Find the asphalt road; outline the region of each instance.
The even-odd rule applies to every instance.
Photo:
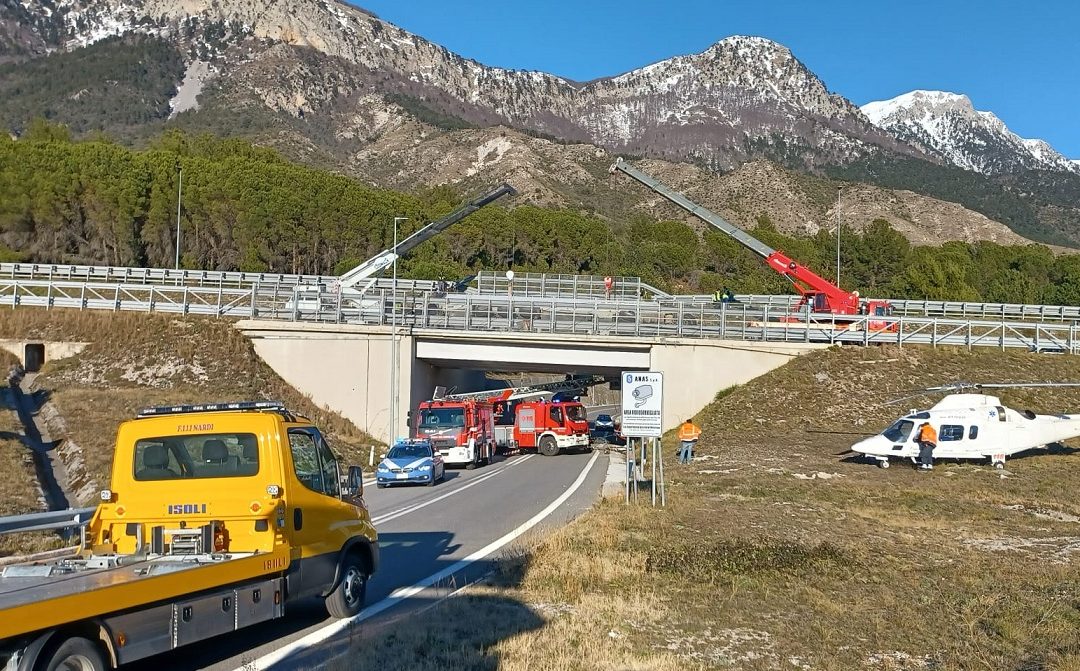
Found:
[[[409,486],[376,489],[373,484],[365,487],[365,497],[379,533],[382,566],[369,584],[366,607],[359,627],[382,625],[484,576],[493,561],[513,547],[513,542],[485,558],[476,557],[535,519],[581,479],[581,486],[521,538],[558,526],[589,508],[597,499],[608,467],[608,458],[587,453],[556,456],[522,455],[500,458],[491,465],[471,471],[448,469],[445,481],[433,487]],[[293,605],[285,618],[183,648],[123,668],[144,671],[161,669],[231,671],[243,668],[272,669],[317,668],[347,647],[349,632],[327,616],[321,603],[314,601]],[[445,573],[435,581],[425,580],[441,571]]]

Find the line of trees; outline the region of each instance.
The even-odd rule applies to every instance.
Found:
[[[181,262],[184,268],[338,274],[391,245],[393,217],[409,217],[401,236],[457,207],[464,195],[443,186],[409,195],[365,186],[345,176],[292,164],[276,153],[244,142],[169,132],[139,152],[105,141],[73,142],[64,128],[37,121],[18,141],[0,134],[0,260],[170,267],[174,263],[177,200],[182,169]],[[643,216],[617,223],[575,211],[522,205],[511,209],[490,205],[414,251],[400,266],[403,276],[456,278],[484,269],[571,273],[636,275],[671,290],[709,292],[727,286],[739,293],[790,293],[790,285],[753,254],[712,228],[701,234],[683,221],[656,221]],[[842,229],[841,285],[872,297],[1080,304],[1080,255],[1054,256],[1044,245],[1003,246],[992,243],[948,243],[940,247],[914,247],[885,221],[876,219],[861,230]],[[835,273],[835,237],[828,231],[812,237],[789,237],[778,232],[764,213],[751,233],[830,279]]]

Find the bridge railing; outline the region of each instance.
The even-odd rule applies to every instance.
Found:
[[[13,263],[0,263],[0,279],[72,281],[103,283],[143,284],[185,286],[219,286],[229,288],[247,288],[257,283],[267,285],[328,284],[337,280],[337,276],[266,273],[234,272],[202,270],[98,266],[84,265]]]
[[[256,294],[255,290],[223,287],[204,287],[99,283],[92,282],[0,279],[0,306],[7,307],[31,306],[37,307],[87,309],[121,311],[164,312],[240,318],[252,317]]]
[[[257,310],[260,317],[322,322],[397,325],[405,328],[563,335],[604,335],[653,338],[677,337],[765,341],[868,344],[878,343],[946,345],[968,347],[1022,348],[1031,351],[1080,352],[1079,329],[1075,323],[908,317],[889,318],[887,330],[881,316],[821,317],[805,313],[792,314],[787,308],[760,307],[744,304],[685,303],[680,301],[630,301],[476,295],[417,296],[378,291],[357,302],[334,294],[323,295],[320,305],[270,301],[266,295],[259,296]]]
[[[511,286],[515,297],[605,298],[608,294],[603,276],[588,275],[541,273],[517,273],[512,282],[503,274],[493,271],[480,271],[475,280],[479,294],[488,295],[509,295]],[[655,296],[659,291],[641,281],[641,277],[612,277],[611,298],[640,299],[644,290]]]
[[[277,286],[279,292],[289,292],[296,286],[320,287],[332,292],[338,280],[337,276],[124,267],[58,264],[0,263],[0,280],[71,282],[84,282],[92,285],[105,284],[147,285],[201,288],[248,289],[258,286],[262,291]],[[1044,322],[1080,320],[1080,306],[979,302],[908,300],[891,300],[896,316],[1019,320]],[[514,276],[514,295],[519,298],[538,297],[588,299],[605,297],[603,278],[599,276],[541,273],[522,273]],[[675,301],[694,305],[714,303],[713,297],[707,294],[670,296],[650,286],[637,277],[614,277],[612,298],[623,300],[640,300],[642,289],[647,292],[650,300]],[[796,295],[746,295],[737,296],[741,303],[759,307],[790,309],[799,301]],[[506,295],[508,283],[504,275],[493,271],[481,271],[476,278],[478,293],[485,295]],[[432,292],[435,288],[435,281],[398,278],[397,291]],[[370,290],[392,290],[395,282],[389,278],[377,278]]]
[[[280,286],[284,291],[296,286],[320,287],[332,291],[340,278],[330,275],[319,275],[220,271],[55,264],[0,263],[0,280],[27,280],[105,284],[159,285],[248,289],[256,285],[264,287]],[[396,282],[399,291],[433,291],[435,281],[400,278]],[[395,281],[390,278],[377,278],[372,287],[378,289],[392,289]]]
[[[344,292],[299,293],[279,284],[242,288],[117,284],[69,281],[0,280],[0,307],[28,306],[123,311],[165,312],[235,318],[256,318],[339,323],[396,324],[411,328],[627,336],[705,338],[817,342],[882,342],[1011,348],[1077,353],[1077,323],[1073,320],[1011,319],[999,316],[966,318],[910,316],[889,318],[896,328],[881,332],[881,317],[824,318],[804,312],[793,314],[787,306],[702,302],[620,300],[468,294],[373,290],[358,296]]]

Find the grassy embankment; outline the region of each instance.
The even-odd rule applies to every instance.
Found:
[[[82,450],[87,477],[103,488],[108,482],[114,440],[119,423],[133,417],[143,406],[269,399],[284,401],[290,408],[311,418],[328,436],[332,446],[351,463],[367,463],[368,447],[376,442],[338,414],[321,409],[278,377],[255,353],[250,342],[228,320],[135,313],[112,313],[25,309],[10,311],[0,323],[0,338],[39,338],[45,340],[89,343],[79,355],[47,363],[37,381],[59,411],[67,429],[53,438],[74,441]]]
[[[1080,358],[990,351],[972,353],[914,348],[837,348],[805,356],[743,387],[731,390],[697,417],[705,432],[697,462],[679,467],[670,457],[669,507],[661,510],[609,501],[542,542],[507,555],[495,585],[477,589],[360,646],[346,668],[405,669],[696,669],[1080,669],[1080,457],[1071,447],[1037,452],[1011,460],[1005,473],[977,463],[946,463],[927,474],[897,464],[885,471],[841,454],[860,436],[817,431],[876,432],[910,407],[881,405],[911,389],[958,380],[1003,381],[1080,380]],[[1073,389],[1013,391],[1000,396],[1008,405],[1045,412],[1080,411],[1080,391]],[[934,399],[914,399],[909,405],[930,406]]]

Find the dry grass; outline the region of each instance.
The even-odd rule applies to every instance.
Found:
[[[906,409],[879,405],[911,388],[959,380],[988,381],[1080,380],[1080,358],[1016,353],[843,348],[814,353],[727,394],[697,418],[705,430],[698,461],[687,467],[670,463],[669,507],[660,510],[608,501],[520,556],[506,560],[500,581],[480,591],[481,601],[450,600],[434,618],[477,623],[460,638],[426,639],[473,656],[454,668],[515,670],[534,669],[899,669],[1076,670],[1080,661],[1080,453],[1040,452],[1012,460],[1004,475],[983,464],[943,464],[928,475],[898,465],[887,472],[841,455],[859,436],[815,433],[807,429],[874,433]],[[1042,411],[1080,410],[1080,390],[1061,389],[1003,395],[1010,405]],[[522,611],[517,628],[484,621],[483,599],[509,600]],[[411,656],[408,640],[399,640],[400,668],[430,668]],[[437,628],[420,623],[419,631],[438,638]]]
[[[281,400],[292,409],[309,417],[328,434],[332,444],[350,463],[366,463],[368,446],[377,442],[336,413],[323,410],[289,386],[257,357],[250,342],[233,328],[232,321],[156,314],[91,312],[25,309],[8,312],[0,323],[0,338],[38,338],[51,341],[73,341],[90,343],[78,356],[47,363],[37,381],[37,387],[46,392],[67,426],[52,438],[73,441],[82,449],[86,467],[85,482],[73,483],[91,494],[107,482],[117,425],[145,406],[266,399]]]

